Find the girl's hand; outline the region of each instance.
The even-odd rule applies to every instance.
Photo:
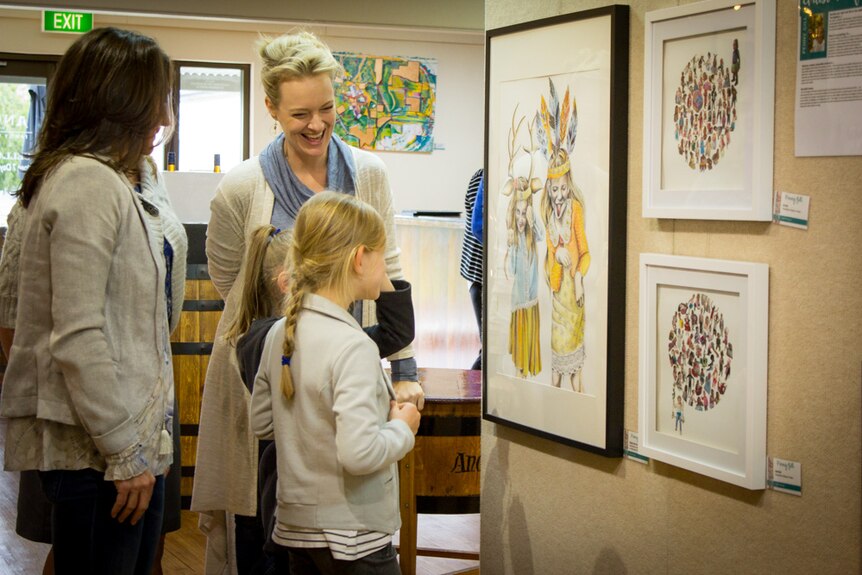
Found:
[[[135,525],[140,519],[148,508],[155,483],[155,478],[149,470],[131,479],[114,481],[118,494],[110,516],[117,519],[121,523],[131,516],[130,524]]]
[[[390,412],[389,416],[390,420],[400,420],[406,423],[414,435],[417,433],[419,426],[421,416],[416,406],[411,403],[398,404],[396,401],[392,400],[390,403]]]

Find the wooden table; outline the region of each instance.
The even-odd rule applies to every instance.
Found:
[[[415,575],[416,555],[478,560],[478,553],[453,550],[417,548],[417,513],[462,514],[479,512],[480,478],[481,371],[424,368],[419,370],[419,378],[425,391],[425,403],[414,449],[399,463],[401,514],[402,523],[399,550],[402,575]]]

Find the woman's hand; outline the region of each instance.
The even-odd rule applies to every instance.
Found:
[[[131,516],[130,524],[135,525],[146,511],[150,502],[155,482],[155,478],[149,470],[135,477],[125,480],[114,480],[118,495],[111,512],[111,517],[115,518],[121,523]]]
[[[414,404],[421,411],[424,406],[424,391],[419,382],[409,381],[396,381],[392,383],[396,394],[396,399],[398,403],[409,403]]]
[[[390,420],[401,420],[406,423],[414,435],[417,433],[419,426],[421,416],[416,406],[411,403],[407,403],[399,404],[395,401],[390,401],[390,412],[389,416]]]

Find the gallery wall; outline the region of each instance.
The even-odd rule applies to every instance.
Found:
[[[483,573],[519,575],[533,573],[659,574],[698,573],[859,573],[862,548],[862,381],[862,291],[858,288],[862,277],[862,205],[859,201],[862,157],[794,158],[794,105],[797,39],[797,2],[777,1],[774,172],[774,189],[811,196],[810,227],[807,232],[770,223],[649,219],[641,217],[643,136],[644,13],[685,3],[667,0],[633,0],[631,6],[625,369],[625,429],[638,430],[638,254],[649,252],[767,263],[770,270],[768,371],[767,454],[802,464],[802,496],[797,497],[772,491],[751,491],[653,460],[647,466],[627,459],[609,459],[485,421],[482,430],[482,495],[481,562]],[[486,26],[490,29],[602,6],[609,2],[583,0],[524,2],[516,0],[486,0]]]
[[[435,150],[429,153],[377,152],[389,169],[395,210],[463,211],[464,194],[470,177],[482,164],[483,144],[483,35],[481,31],[402,27],[327,24],[301,27],[315,32],[334,50],[388,56],[433,58],[437,60],[437,103],[434,128]],[[208,20],[204,19],[97,13],[96,25],[112,25],[134,29],[154,37],[172,58],[184,60],[247,63],[252,66],[250,142],[252,155],[256,155],[273,139],[273,123],[265,108],[259,77],[260,70],[253,45],[261,33],[277,35],[296,28],[294,22]],[[0,7],[0,52],[35,54],[62,54],[74,39],[74,35],[40,32],[40,11],[28,9]],[[182,178],[183,182],[192,182],[189,187],[168,189],[173,196],[193,194],[202,211],[192,217],[194,221],[208,221],[207,207],[214,190],[207,187],[212,178],[200,180]]]

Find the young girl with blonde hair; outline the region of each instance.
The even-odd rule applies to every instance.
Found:
[[[292,234],[268,224],[255,229],[249,238],[245,258],[247,262],[242,287],[242,294],[237,315],[229,326],[225,337],[236,347],[236,353],[243,382],[252,392],[255,376],[261,361],[266,336],[272,325],[282,317],[284,295],[288,288],[289,274],[285,261],[291,244]],[[275,444],[270,440],[262,440],[259,445],[258,494],[258,510],[257,517],[235,515],[237,568],[239,573],[260,573],[260,566],[272,564],[272,544],[268,542],[273,527],[277,473]],[[403,280],[391,280],[384,276],[380,296],[375,301],[379,324],[363,328],[377,346],[381,357],[385,357],[405,347],[414,337],[414,318],[410,284]]]
[[[308,200],[298,213],[290,255],[291,270],[284,318],[276,322],[267,335],[262,362],[256,377],[251,401],[250,422],[257,438],[274,438],[278,449],[278,504],[273,542],[289,550],[290,573],[336,573],[363,569],[377,573],[400,573],[391,537],[400,524],[397,472],[397,462],[412,449],[420,417],[415,404],[396,404],[393,385],[381,366],[378,350],[347,309],[354,300],[377,300],[385,273],[384,255],[386,236],[383,221],[373,208],[345,194],[323,192]]]

